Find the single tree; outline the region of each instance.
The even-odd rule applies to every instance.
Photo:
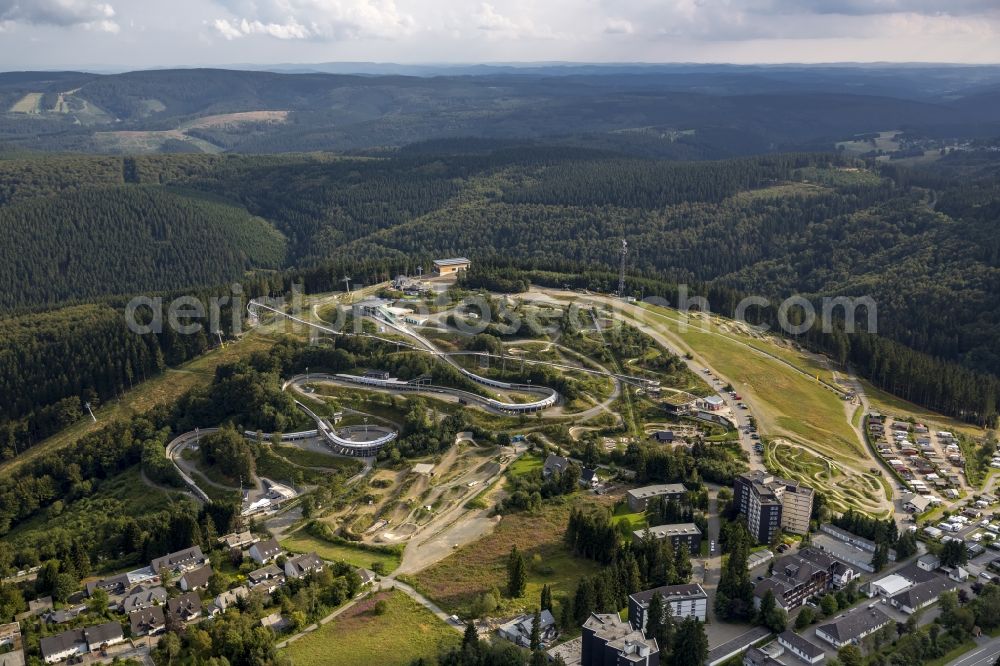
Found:
[[[523,596],[525,590],[527,577],[526,566],[523,556],[515,545],[512,548],[508,560],[508,596],[512,598],[517,598]]]
[[[477,631],[473,623],[469,622],[466,626],[463,637],[462,647],[464,652],[478,649],[479,645],[479,640]]]
[[[757,624],[766,624],[766,617],[775,609],[777,604],[775,596],[772,590],[768,589],[762,598],[758,608],[757,617]]]
[[[874,571],[877,572],[881,571],[888,563],[888,547],[883,543],[877,545],[871,561],[871,565]]]
[[[689,617],[679,623],[676,630],[670,662],[672,666],[703,666],[708,654],[708,640],[701,622],[695,618]]]
[[[838,657],[842,665],[843,666],[863,666],[864,660],[863,654],[858,646],[852,644],[848,644],[838,650]]]
[[[536,609],[533,616],[529,646],[532,651],[539,651],[542,645],[541,632],[541,613],[539,609]]]
[[[659,591],[655,591],[649,601],[649,605],[646,614],[645,636],[648,638],[656,638],[657,633],[663,623],[663,598]]]
[[[543,610],[547,610],[551,612],[553,609],[551,590],[547,584],[544,584],[541,592],[540,607]]]
[[[840,608],[834,595],[826,594],[820,599],[820,607],[825,617],[829,617],[835,614]]]

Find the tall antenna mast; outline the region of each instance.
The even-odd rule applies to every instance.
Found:
[[[345,274],[345,277],[341,279],[343,280],[341,281],[345,282],[345,286],[347,293],[350,293],[350,282],[352,278],[348,277]]]
[[[96,417],[93,412],[90,402],[86,402],[85,407],[88,411],[94,423],[98,422],[97,421]]]
[[[621,299],[625,297],[624,291],[625,287],[625,275],[626,259],[628,248],[627,240],[623,238],[622,240],[621,255],[620,269],[618,289],[618,295]]]

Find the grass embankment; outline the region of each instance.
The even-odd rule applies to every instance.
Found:
[[[331,453],[306,449],[291,445],[279,445],[271,449],[278,455],[294,464],[304,467],[310,467],[334,470],[345,470],[355,474],[363,468],[363,463],[355,458],[347,458],[335,456]]]
[[[281,540],[281,545],[289,551],[299,553],[315,552],[321,557],[325,559],[345,562],[351,565],[368,569],[381,568],[385,573],[390,573],[398,567],[401,561],[401,552],[393,552],[389,549],[381,550],[370,549],[361,544],[343,543],[334,542],[319,538],[308,533],[303,527]]]
[[[525,595],[516,599],[503,598],[498,616],[536,607],[543,584],[551,585],[555,597],[572,594],[580,578],[596,572],[600,567],[596,562],[576,557],[569,552],[564,542],[565,531],[571,509],[575,505],[593,505],[595,498],[591,496],[578,496],[560,501],[549,501],[537,512],[505,515],[494,531],[475,542],[459,549],[453,554],[412,577],[411,582],[423,593],[448,612],[467,614],[473,601],[495,587],[503,593],[507,581],[506,564],[512,545],[516,545],[526,558],[528,566],[528,578]]]
[[[939,658],[925,662],[924,666],[943,666],[950,663],[963,654],[972,650],[977,647],[977,643],[971,639],[964,642]]]
[[[832,505],[844,508],[851,506],[875,514],[882,514],[887,491],[880,478],[869,472],[875,461],[852,427],[841,393],[830,387],[834,375],[817,356],[798,351],[783,341],[757,335],[736,322],[714,317],[707,320],[701,315],[694,315],[685,323],[677,311],[643,304],[645,322],[684,350],[689,350],[729,380],[751,405],[760,430],[778,445],[766,460],[775,471],[806,482],[826,494]]]
[[[284,650],[295,666],[354,666],[358,664],[379,664],[383,666],[404,666],[419,658],[424,658],[433,664],[441,651],[461,643],[461,635],[405,594],[398,591],[377,593],[358,603],[330,622],[292,643]],[[385,601],[384,612],[379,615],[376,606],[379,601]]]

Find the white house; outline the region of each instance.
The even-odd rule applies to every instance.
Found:
[[[249,593],[248,587],[240,586],[224,592],[216,597],[214,603],[223,612],[235,604],[239,599],[247,597]]]
[[[913,582],[906,578],[898,574],[891,574],[880,579],[870,583],[870,597],[878,596],[891,597],[904,591],[913,586]]]
[[[825,652],[823,649],[791,631],[787,630],[778,635],[777,641],[780,645],[803,661],[810,664],[817,664],[825,658]]]
[[[502,638],[525,648],[529,648],[534,621],[534,613],[520,616],[498,628],[497,633]],[[554,617],[548,609],[540,612],[540,621],[539,632],[543,645],[550,643],[557,637],[558,631]]]
[[[938,557],[932,553],[928,553],[917,558],[917,566],[922,570],[931,572],[940,567],[940,561]]]
[[[592,469],[584,467],[581,471],[579,482],[582,486],[592,488],[599,488],[601,481],[597,469]]]
[[[207,587],[208,584],[214,572],[211,566],[205,566],[185,573],[178,581],[178,586],[185,592],[191,591]]]
[[[863,638],[890,624],[893,620],[873,605],[868,607],[861,607],[837,618],[832,622],[817,627],[816,636],[839,649],[847,644],[857,644]]]
[[[892,606],[907,614],[912,614],[921,609],[936,602],[941,594],[946,591],[954,590],[957,586],[956,582],[945,578],[938,578],[915,586],[891,598],[890,602]]]
[[[248,556],[261,566],[281,554],[281,549],[280,545],[276,539],[272,538],[265,541],[260,541],[252,545],[247,552]]]
[[[304,576],[312,572],[321,571],[324,563],[315,553],[308,553],[289,558],[285,563],[284,569],[286,577],[290,579],[299,578]]]
[[[87,651],[87,644],[82,629],[72,629],[53,636],[42,637],[40,641],[41,655],[46,663],[56,663],[70,657]]]

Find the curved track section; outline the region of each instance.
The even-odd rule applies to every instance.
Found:
[[[492,385],[501,388],[519,390],[530,390],[545,394],[542,399],[527,403],[510,403],[483,396],[464,390],[435,385],[406,382],[396,379],[382,379],[344,374],[339,374],[332,376],[335,381],[401,392],[423,392],[452,395],[467,402],[477,403],[497,412],[510,414],[535,412],[554,405],[558,399],[558,393],[553,390],[514,384]],[[314,378],[321,380],[330,377],[318,375]],[[470,378],[477,377],[471,374]]]
[[[330,448],[335,452],[344,455],[358,457],[370,457],[376,455],[381,448],[398,437],[398,433],[391,430],[373,427],[377,431],[381,431],[385,434],[370,440],[357,440],[341,437],[329,423],[300,401],[296,400],[296,405],[317,422],[319,433]],[[341,430],[349,432],[356,432],[349,427]],[[285,384],[294,383],[296,377]]]
[[[246,308],[251,315],[257,316],[256,310],[263,310],[331,335],[344,335],[374,339],[408,349],[438,356],[454,365],[449,359],[460,356],[473,356],[501,360],[505,357],[494,354],[480,351],[443,352],[437,349],[427,340],[415,332],[383,319],[377,320],[422,343],[420,346],[367,333],[347,333],[293,316],[272,307],[251,300]],[[604,370],[540,360],[524,359],[524,364],[544,366],[567,371],[576,371],[606,377],[642,388],[659,387],[661,381]]]
[[[451,356],[470,354],[466,353],[449,354],[437,350],[429,340],[392,322],[377,320],[418,341],[420,345],[412,345],[368,334],[355,334],[364,337],[368,337],[392,344],[401,345],[413,350],[431,354],[445,361],[471,380],[482,385],[503,390],[539,394],[543,396],[538,400],[526,403],[507,402],[448,387],[411,384],[392,379],[386,380],[342,374],[336,376],[339,380],[362,385],[368,385],[383,389],[406,390],[426,390],[439,393],[449,393],[464,399],[478,403],[500,412],[512,414],[535,412],[553,406],[558,402],[559,394],[554,389],[526,384],[510,383],[479,376],[459,366]],[[247,307],[249,313],[254,316],[259,316],[257,311],[262,310],[279,315],[293,321],[332,335],[352,335],[293,316],[272,307],[251,300]]]
[[[389,429],[378,426],[364,427],[367,432],[383,433],[372,439],[359,440],[341,436],[335,428],[299,400],[295,400],[296,405],[316,422],[318,429],[280,434],[280,442],[291,442],[320,437],[337,454],[356,457],[370,457],[376,455],[381,448],[398,437],[398,433]],[[265,441],[273,439],[275,434],[248,430],[244,430],[244,435],[247,439],[255,441]],[[304,380],[305,376],[297,376],[285,382],[283,389],[293,386]],[[361,432],[360,427],[348,426],[339,431],[348,434]],[[326,375],[312,375],[313,378],[322,380]]]
[[[181,467],[176,460],[181,451],[202,435],[216,432],[219,428],[206,428],[182,434],[177,437],[167,444],[165,451],[166,455],[185,484],[194,494],[198,499],[204,503],[208,503],[212,500]]]

